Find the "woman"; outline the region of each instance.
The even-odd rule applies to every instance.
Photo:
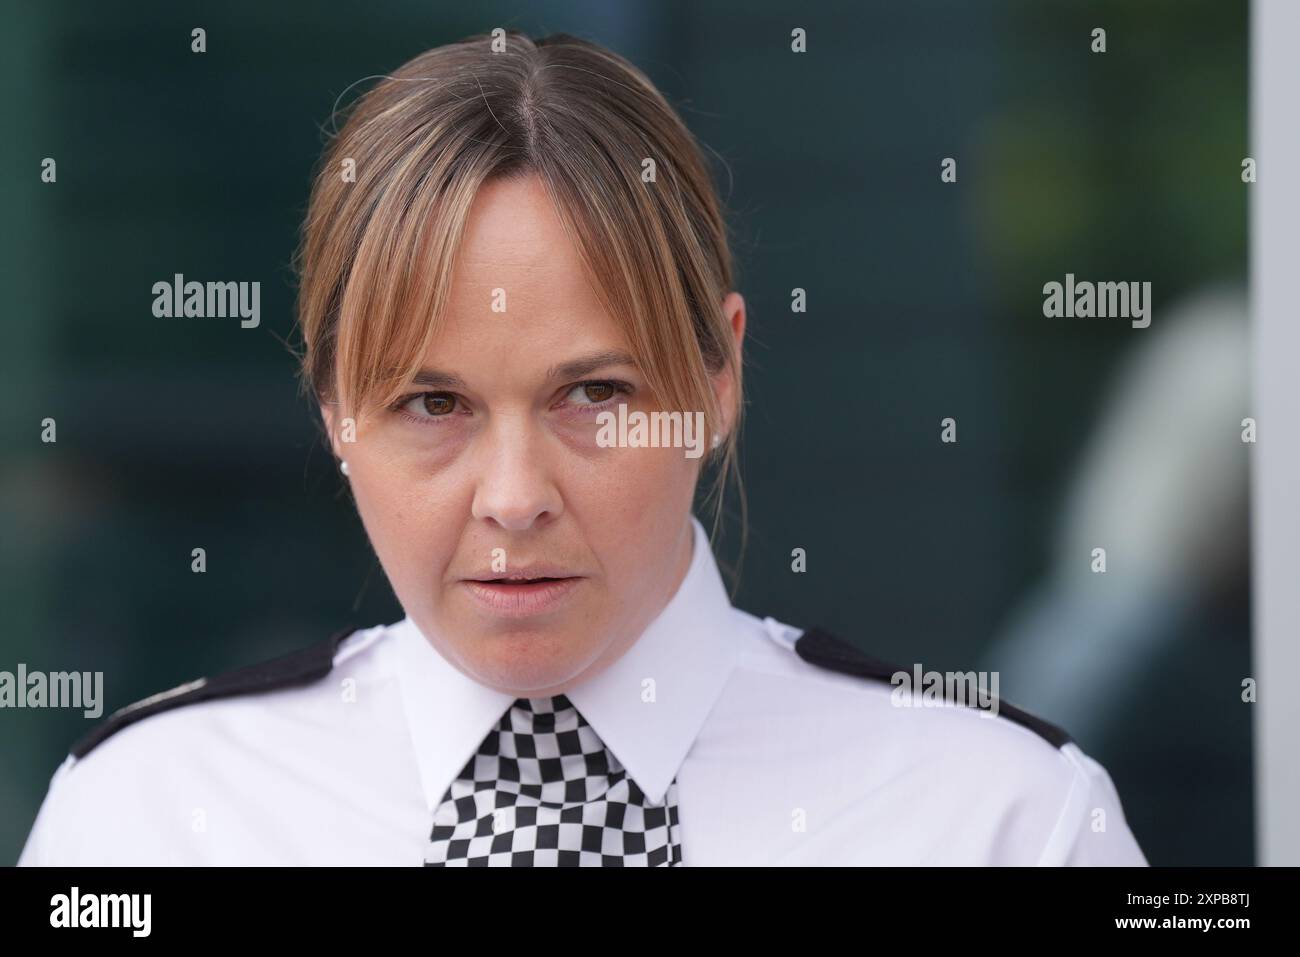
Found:
[[[725,225],[700,147],[643,74],[601,47],[562,34],[537,41],[500,31],[422,53],[360,99],[322,161],[303,230],[300,302],[304,375],[373,547],[407,615],[400,623],[347,632],[285,659],[177,689],[119,712],[75,747],[55,777],[23,856],[23,863],[578,865],[965,863],[1144,863],[1106,773],[1055,728],[989,699],[937,708],[931,696],[899,697],[898,670],[819,630],[804,631],[732,608],[692,502],[707,464],[718,500],[732,471],[740,417],[745,300],[733,288]]]

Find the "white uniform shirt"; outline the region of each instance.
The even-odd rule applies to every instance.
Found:
[[[1107,772],[1072,743],[1059,747],[1003,715],[993,719],[969,707],[901,708],[891,703],[891,684],[829,670],[802,660],[792,648],[800,630],[732,608],[701,524],[695,519],[691,568],[675,596],[629,651],[602,674],[565,692],[651,801],[659,802],[676,775],[683,865],[1145,864]],[[421,865],[429,839],[433,813],[452,781],[515,698],[471,681],[444,660],[409,619],[353,633],[338,646],[331,674],[308,685],[177,706],[123,727],[79,760],[70,755],[56,772],[19,862],[24,865]]]

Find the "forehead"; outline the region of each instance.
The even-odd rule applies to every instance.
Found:
[[[579,249],[569,235],[544,185],[537,176],[490,180],[480,188],[471,207],[453,269],[446,311],[426,357],[430,359],[485,360],[500,361],[505,352],[514,366],[526,360],[553,361],[558,353],[582,351],[590,347],[627,348],[623,331],[606,310],[588,276]]]
[[[539,177],[530,175],[489,180],[480,187],[470,208],[460,252],[465,264],[484,267],[503,266],[542,267],[576,258],[576,250],[569,241],[559,215]]]

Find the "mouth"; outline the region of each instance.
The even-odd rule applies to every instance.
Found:
[[[572,576],[546,576],[542,577],[536,577],[522,578],[518,577],[483,579],[471,579],[482,584],[517,585],[521,585],[534,584],[540,582],[548,582],[569,580]]]
[[[465,591],[482,612],[493,618],[524,618],[542,615],[558,610],[571,596],[584,579],[578,576],[517,576],[486,579],[467,579],[462,581]]]

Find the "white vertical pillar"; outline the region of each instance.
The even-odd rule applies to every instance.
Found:
[[[1259,430],[1252,471],[1254,665],[1259,697],[1254,710],[1258,863],[1266,865],[1300,865],[1300,696],[1294,687],[1300,676],[1300,58],[1300,3],[1290,0],[1256,0],[1252,7],[1251,48],[1251,154],[1257,162],[1258,182],[1242,187],[1250,190],[1251,293],[1254,346],[1254,412]]]

